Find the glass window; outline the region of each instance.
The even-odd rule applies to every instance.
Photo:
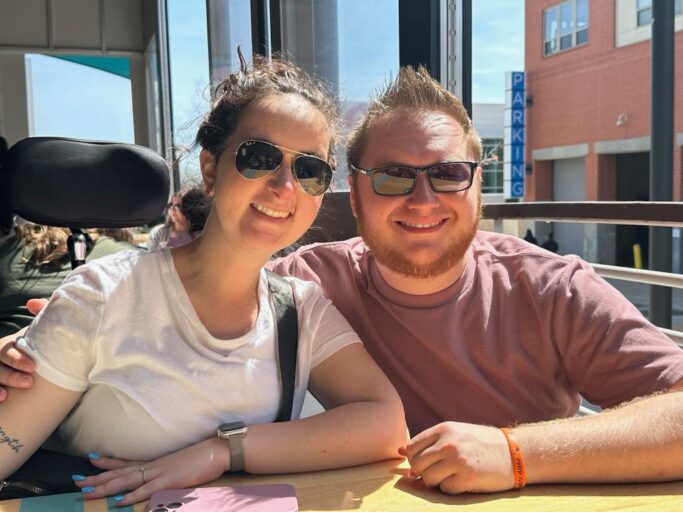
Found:
[[[29,131],[29,136],[57,136],[130,143],[134,143],[133,107],[128,57],[120,57],[67,55],[58,57],[36,54],[25,54]],[[95,62],[87,62],[94,60],[101,61],[99,65]]]
[[[640,26],[649,25],[652,21],[652,0],[637,0],[636,8],[637,10],[637,25]],[[682,14],[682,4],[681,0],[675,0],[675,15],[679,15]]]
[[[251,14],[251,4],[249,0],[207,0],[208,16],[211,77],[214,83],[220,82],[231,73],[239,70],[239,60],[237,52],[238,45],[247,60],[251,60],[252,51]]]
[[[282,0],[281,11],[282,50],[298,64],[312,74],[329,82],[337,92],[340,104],[344,131],[353,126],[366,108],[371,95],[386,84],[387,80],[396,75],[399,65],[398,0],[347,0],[336,2],[317,0],[306,2],[298,0]],[[332,190],[348,189],[344,146],[337,148],[337,170]]]
[[[576,28],[577,32],[587,28],[588,26],[588,0],[577,0],[576,5]]]
[[[180,180],[182,184],[197,179],[200,175],[198,157],[198,151],[186,155],[186,150],[190,148],[196,134],[199,118],[208,109],[209,83],[208,41],[206,7],[206,0],[167,0],[168,39],[173,137],[174,159],[183,156],[179,161]]]
[[[588,43],[588,0],[570,0],[544,10],[544,54],[548,55],[580,45]]]
[[[547,55],[554,53],[557,51],[556,43],[558,27],[557,26],[557,8],[552,8],[544,11],[544,53]]]
[[[503,185],[504,181],[503,170],[503,139],[482,139],[483,152],[482,171],[482,176],[483,180],[482,187],[482,193],[494,193],[498,194],[503,193]]]

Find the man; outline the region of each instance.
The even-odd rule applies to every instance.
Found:
[[[498,491],[540,482],[615,482],[683,479],[683,392],[655,393],[683,390],[683,352],[642,317],[640,313],[578,258],[557,256],[513,237],[477,231],[481,213],[481,143],[461,103],[422,70],[404,69],[370,109],[349,140],[348,158],[354,174],[350,177],[352,207],[362,238],[305,247],[272,265],[279,272],[316,280],[348,319],[401,394],[413,440],[399,451],[411,463],[411,475],[448,493]],[[573,419],[581,394],[600,406],[611,407],[641,396],[646,397],[592,417]],[[15,352],[7,345],[0,360],[19,365]],[[6,368],[0,382],[10,381]]]

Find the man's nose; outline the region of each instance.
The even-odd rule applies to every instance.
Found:
[[[433,190],[426,174],[422,173],[417,176],[414,187],[408,198],[408,206],[413,208],[424,207],[431,207],[438,206],[438,198],[437,193]]]

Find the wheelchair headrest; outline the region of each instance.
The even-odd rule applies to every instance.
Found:
[[[156,219],[162,214],[168,198],[170,184],[168,166],[163,158],[148,148],[127,144],[90,141],[51,137],[36,137],[23,139],[10,148],[0,174],[0,192],[2,199],[16,214],[35,223],[72,228],[117,228],[143,225]]]

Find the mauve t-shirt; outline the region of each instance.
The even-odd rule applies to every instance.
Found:
[[[402,398],[411,435],[440,422],[449,420],[500,426],[572,416],[577,411],[581,395],[604,408],[666,388],[683,378],[683,351],[644,318],[632,304],[576,256],[559,256],[512,236],[479,231],[468,252],[466,271],[453,285],[437,293],[418,297],[394,290],[381,277],[372,254],[361,239],[308,246],[270,264],[276,272],[317,282],[350,323],[369,351],[393,383]]]

